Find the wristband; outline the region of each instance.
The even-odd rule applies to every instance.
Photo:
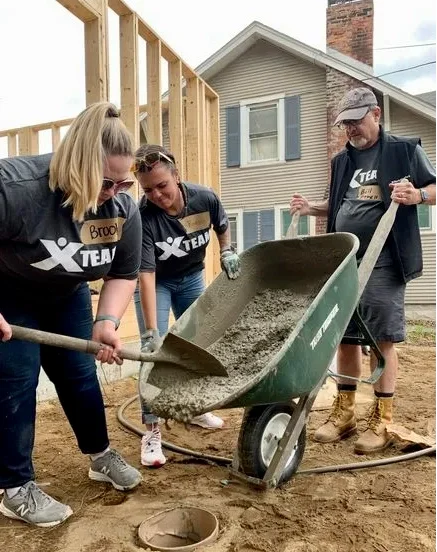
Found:
[[[95,319],[94,323],[107,320],[112,321],[115,325],[115,329],[117,330],[120,325],[120,319],[117,318],[117,317],[110,315],[97,315]]]

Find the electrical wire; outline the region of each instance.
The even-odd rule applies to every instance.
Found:
[[[396,46],[384,47],[374,48],[374,50],[378,50],[379,51],[383,50],[398,49],[402,49],[416,47],[421,47],[434,46],[436,45],[435,41],[434,43],[424,43],[420,44],[402,45]]]
[[[421,450],[396,456],[389,458],[377,459],[354,463],[325,466],[296,471],[294,475],[304,475],[316,473],[326,473],[369,468],[382,466],[412,460],[424,456],[436,453],[436,446],[432,446]],[[206,454],[194,450],[179,446],[167,441],[162,441],[162,446],[168,450],[212,462],[221,465],[229,465],[233,462],[231,458]],[[117,418],[121,425],[133,433],[142,436],[146,433],[127,419],[124,415],[125,410],[135,401],[139,399],[137,394],[131,398],[125,401],[119,408],[117,412]]]
[[[434,64],[436,63],[435,59],[434,61],[432,61],[420,64],[406,68],[401,69],[373,76],[363,79],[361,79],[361,82],[363,82],[381,77],[398,73],[403,72],[422,67]]]

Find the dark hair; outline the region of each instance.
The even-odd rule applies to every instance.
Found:
[[[151,170],[149,163],[153,164],[157,162],[164,164],[166,166],[173,172],[177,171],[175,159],[173,154],[162,146],[155,144],[145,144],[138,148],[135,153],[135,160],[136,172],[143,173],[147,172]]]

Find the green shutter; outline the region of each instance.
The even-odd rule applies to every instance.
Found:
[[[234,106],[226,108],[226,145],[227,167],[236,167],[240,166],[240,106]]]

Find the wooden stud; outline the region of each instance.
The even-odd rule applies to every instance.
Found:
[[[121,116],[128,129],[132,133],[135,149],[139,144],[139,120],[138,99],[138,38],[138,27],[136,14],[129,14],[120,17],[120,72],[121,94]]]
[[[52,152],[56,151],[59,145],[61,140],[60,135],[60,127],[56,125],[52,125],[51,129],[52,145]]]
[[[207,162],[206,164],[207,147],[206,142],[207,138],[206,123],[206,112],[205,91],[205,87],[203,81],[199,81],[199,146],[200,166],[199,179],[200,183],[205,185],[207,180]]]
[[[199,82],[197,78],[191,78],[186,81],[186,94],[187,98],[186,105],[186,149],[187,155],[186,176],[189,181],[197,183],[200,181],[200,161],[199,118]]]
[[[85,22],[85,61],[86,83],[86,104],[89,105],[95,102],[107,100],[109,96],[108,82],[109,80],[109,70],[107,40],[107,9],[105,9],[103,15],[93,20]],[[101,1],[106,5],[106,0]]]
[[[25,127],[20,130],[18,135],[19,139],[19,155],[37,155],[39,152],[39,139],[38,132],[31,127]]]
[[[148,106],[147,117],[147,139],[148,143],[162,145],[162,129],[161,70],[161,40],[156,40],[152,42],[147,42],[147,102]]]
[[[175,158],[181,178],[183,178],[185,161],[184,156],[183,115],[182,80],[182,65],[179,60],[168,64],[169,80],[169,102],[168,100],[170,149]]]
[[[8,150],[8,157],[12,157],[17,155],[17,134],[15,133],[11,133],[7,135],[8,141],[7,152]]]
[[[218,98],[206,99],[207,111],[207,127],[208,131],[207,136],[207,153],[206,158],[208,178],[208,184],[220,198],[221,194],[220,177],[220,123],[219,102]],[[220,249],[217,239],[212,242],[212,253],[210,257],[211,273],[211,281],[217,277],[221,270],[220,263]]]

